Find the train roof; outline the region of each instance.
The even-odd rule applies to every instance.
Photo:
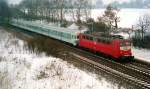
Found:
[[[106,34],[101,32],[98,32],[94,33],[84,33],[84,35],[85,35],[96,38],[105,39],[116,40],[114,39],[120,40],[124,40],[123,36],[119,35]]]
[[[76,35],[76,34],[83,33],[87,30],[72,29],[70,28],[57,27],[49,25],[44,25],[43,23],[43,26],[48,28],[51,29],[52,29],[56,31],[57,31],[61,32],[59,31],[63,32]]]
[[[16,20],[16,21],[20,21],[26,24],[32,24],[32,26],[36,26],[47,29],[52,30],[59,31],[57,32],[62,32],[74,35],[78,35],[77,34],[86,32],[88,30],[84,30],[74,29],[68,28],[58,27],[46,24],[38,23],[34,23],[31,21],[20,20]]]

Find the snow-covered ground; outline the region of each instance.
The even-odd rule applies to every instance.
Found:
[[[133,47],[132,50],[132,52],[135,57],[136,58],[143,61],[148,62],[150,63],[150,50],[139,48],[137,48]]]
[[[139,18],[141,16],[144,14],[150,14],[150,11],[149,13],[150,9],[134,9],[128,8],[130,9],[121,9],[118,14],[118,15],[120,18],[120,22],[118,23],[119,27],[131,28],[133,25],[136,25]],[[92,16],[91,14],[92,18],[97,19],[97,17],[102,16],[104,13],[105,9],[93,9],[92,12]]]
[[[6,31],[2,30],[0,30],[0,89],[117,89],[119,85],[117,84],[112,84],[105,79],[106,78],[102,78],[99,80],[96,75],[97,74],[88,73],[77,68],[72,65],[61,59],[52,57],[48,57],[43,53],[42,52],[39,56],[29,50],[27,47],[25,42],[19,39],[14,37],[11,33],[7,33]],[[125,88],[122,87],[118,89],[125,89]]]
[[[118,26],[121,27],[130,28],[134,25],[136,25],[139,18],[141,16],[144,14],[150,14],[150,9],[133,9],[130,8],[126,9],[121,9],[118,14],[119,18],[120,17],[119,21],[120,19],[120,22],[118,22]],[[103,15],[105,10],[106,9],[92,9],[91,13],[91,17],[95,19],[96,21],[97,19],[97,18]],[[65,18],[70,21],[73,21],[72,14],[66,14]],[[85,18],[83,17],[80,19],[85,20]]]

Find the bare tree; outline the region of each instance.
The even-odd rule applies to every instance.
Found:
[[[138,30],[138,31],[140,35],[142,40],[144,40],[144,38],[146,31],[148,31],[150,28],[150,15],[146,14],[140,17],[139,18],[138,24],[137,25],[139,29]]]
[[[118,15],[119,11],[121,10],[116,7],[112,7],[111,5],[108,5],[105,11],[103,16],[105,20],[105,22],[106,22],[111,26],[115,27],[117,30],[118,26],[118,23],[120,20],[119,21],[120,17],[118,17]],[[115,25],[116,26],[113,25],[114,23]]]
[[[0,21],[9,21],[11,13],[10,9],[7,2],[4,0],[0,0]]]
[[[66,16],[69,14],[67,13],[72,14],[74,21],[81,22],[82,18],[87,19],[90,17],[91,5],[91,0],[23,0],[21,4],[19,5],[20,7],[19,6],[20,11],[24,12],[24,13],[26,16],[26,18],[35,19],[47,20],[49,21],[56,22],[56,21],[61,23],[62,26],[66,21],[65,16]]]
[[[133,32],[133,28],[124,28],[124,30],[123,31],[128,34],[129,38],[127,39],[131,40],[131,35]]]
[[[81,22],[83,19],[84,17],[86,21],[89,17],[90,18],[92,3],[91,5],[91,0],[74,0],[72,4],[73,4],[73,8],[74,8],[72,12],[73,12],[73,18],[78,22],[76,23],[81,23]]]
[[[65,0],[59,0],[60,4],[59,2],[60,8],[60,18],[61,24],[63,22],[64,12],[63,11],[65,8]]]

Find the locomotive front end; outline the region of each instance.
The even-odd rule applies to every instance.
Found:
[[[135,58],[132,56],[131,47],[131,42],[126,40],[127,41],[122,41],[120,44],[120,51],[121,59],[125,60],[129,59],[133,60]]]

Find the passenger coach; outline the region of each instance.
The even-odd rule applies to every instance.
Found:
[[[55,39],[57,39],[71,44],[75,46],[78,44],[79,38],[78,40],[78,35],[81,33],[83,33],[87,30],[84,30],[80,31],[82,30],[72,29],[59,27],[55,27],[50,25],[41,24],[41,23],[39,24],[34,22],[34,23],[31,21],[27,21],[19,19],[20,20],[13,19],[15,20],[12,20],[10,24],[12,24],[14,26],[22,28],[26,30],[38,33],[44,35],[51,37]]]

